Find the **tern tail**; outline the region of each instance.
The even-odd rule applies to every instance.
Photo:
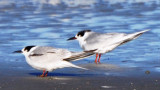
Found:
[[[67,61],[61,61],[59,65],[60,65],[59,68],[70,67],[72,67],[81,69],[88,70],[88,69],[75,65]]]
[[[120,41],[120,45],[121,45],[130,41],[137,38],[143,34],[144,33],[150,30],[148,28],[147,30],[139,31],[141,32],[136,32],[131,34],[127,34],[123,39],[121,43]]]
[[[85,68],[72,64],[71,63],[71,67],[82,69],[87,70],[89,69]]]
[[[131,34],[128,35],[129,37],[135,39],[144,33],[150,30],[148,29],[146,30],[145,30]]]

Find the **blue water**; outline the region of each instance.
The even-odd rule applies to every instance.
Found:
[[[0,63],[6,63],[9,65],[14,63],[11,68],[18,69],[24,69],[24,64],[27,65],[23,55],[13,54],[13,51],[21,49],[26,46],[30,45],[34,45],[51,46],[59,48],[64,48],[68,49],[72,51],[82,51],[77,41],[65,41],[70,37],[75,35],[79,31],[86,29],[90,29],[96,32],[100,32],[104,33],[111,32],[118,32],[131,33],[139,31],[146,29],[151,29],[149,32],[145,33],[140,37],[132,41],[117,48],[113,51],[103,55],[101,59],[101,63],[107,63],[116,65],[124,67],[137,67],[142,68],[145,70],[152,70],[158,72],[160,72],[160,18],[160,0],[87,0],[89,1],[81,0],[1,0],[0,3]],[[81,61],[73,62],[76,64],[81,64],[94,63],[94,56]],[[26,66],[26,69],[30,69]]]

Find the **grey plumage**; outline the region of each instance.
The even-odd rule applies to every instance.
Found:
[[[67,67],[73,67],[82,69],[86,69],[87,68],[83,68],[75,65],[69,62],[70,61],[78,60],[88,57],[95,54],[94,53],[93,51],[74,52],[72,52],[65,49],[57,48],[42,46],[28,46],[24,48],[21,51],[23,53],[26,59],[26,62],[31,66],[36,69],[41,70],[51,71],[55,69]],[[16,52],[20,52],[20,51],[16,51]]]
[[[135,39],[141,35],[145,32],[149,30],[145,30],[143,31],[142,31],[130,34],[122,33],[100,33],[89,31],[91,32],[85,32],[84,36],[80,37],[76,35],[77,40],[79,41],[80,45],[85,51],[94,50],[96,51],[94,52],[99,53],[104,53],[108,52],[112,50],[118,46],[128,42],[134,39]],[[98,50],[95,50],[96,48]]]
[[[75,37],[72,37],[67,40],[72,40],[76,39],[78,40],[81,47],[85,51],[95,50],[94,52],[96,53],[96,57],[95,62],[97,62],[97,57],[99,56],[98,62],[100,62],[100,60],[101,54],[109,52],[113,50],[117,47],[130,41],[134,39],[135,39],[141,35],[145,32],[150,31],[148,30],[144,30],[142,31],[129,34],[123,33],[100,33],[94,32],[90,30],[85,30],[78,32]]]

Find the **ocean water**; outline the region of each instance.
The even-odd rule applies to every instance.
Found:
[[[150,29],[150,31],[145,33],[137,39],[123,45],[108,53],[103,55],[101,59],[101,63],[107,63],[117,65],[122,67],[137,68],[141,68],[145,70],[149,70],[157,72],[160,72],[160,10],[160,0],[86,0],[25,0],[1,0],[0,3],[0,57],[0,63],[6,63],[11,66],[12,69],[32,69],[27,66],[24,56],[19,54],[14,54],[11,52],[21,49],[26,46],[32,45],[49,46],[68,49],[72,51],[83,51],[79,46],[78,41],[67,41],[67,39],[74,35],[79,31],[86,29],[90,29],[96,32],[105,33],[114,32],[131,33],[136,32],[147,29]],[[79,64],[83,64],[94,63],[95,55],[86,59],[78,61],[72,63]]]

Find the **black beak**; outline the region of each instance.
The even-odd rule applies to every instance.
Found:
[[[76,37],[72,37],[68,39],[66,40],[73,40],[78,39]]]
[[[12,52],[14,53],[22,53],[22,51],[20,50],[16,51]]]

